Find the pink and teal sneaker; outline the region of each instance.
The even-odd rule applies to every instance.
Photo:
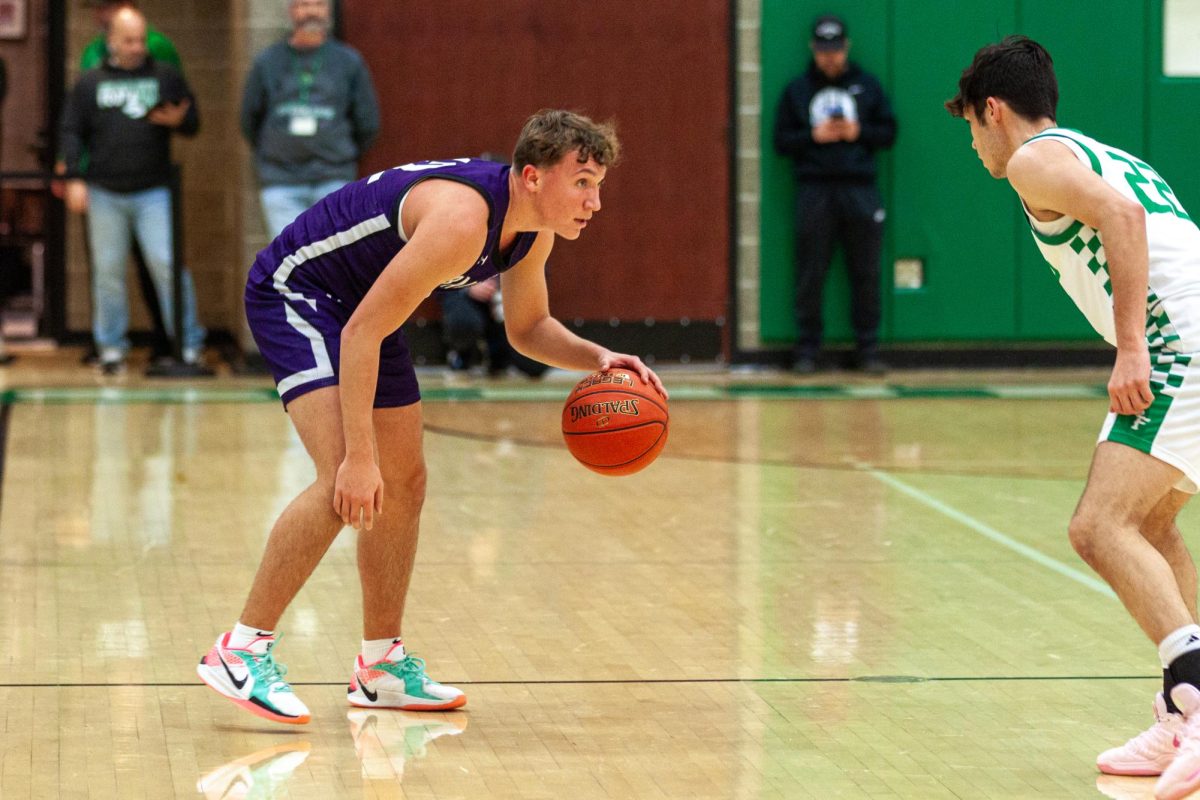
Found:
[[[286,667],[276,662],[272,654],[276,641],[274,637],[263,637],[256,640],[245,649],[231,649],[226,646],[230,636],[228,632],[219,636],[214,645],[198,664],[197,672],[202,681],[220,694],[252,713],[273,721],[290,724],[307,724],[311,718],[309,709],[294,694],[289,684],[285,681]]]
[[[369,665],[364,664],[361,654],[356,656],[348,693],[348,701],[353,705],[366,708],[387,708],[411,711],[441,711],[462,707],[466,702],[465,694],[459,689],[437,683],[426,675],[424,660],[404,653],[403,646],[397,642],[384,658]],[[396,655],[399,660],[390,660]]]

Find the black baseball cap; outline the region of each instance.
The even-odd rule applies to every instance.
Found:
[[[812,32],[812,44],[815,50],[827,51],[840,50],[846,46],[847,33],[845,24],[838,16],[826,15],[817,18],[814,22]]]

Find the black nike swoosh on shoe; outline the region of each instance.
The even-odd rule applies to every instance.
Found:
[[[277,716],[295,719],[299,715],[287,714],[277,708],[268,705],[258,698],[252,695],[247,699],[251,702]]]
[[[239,691],[243,689],[248,679],[249,675],[248,675],[240,681],[236,678],[225,662],[222,656],[218,652],[218,658],[230,679]]]
[[[360,681],[359,685],[363,694],[369,701],[373,703],[378,701],[378,694],[368,689],[365,683]]]

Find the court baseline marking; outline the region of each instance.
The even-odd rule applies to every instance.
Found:
[[[1156,676],[1144,675],[1075,675],[1053,676],[1019,675],[945,676],[876,675],[841,677],[772,677],[750,678],[721,677],[709,678],[607,679],[475,680],[451,679],[452,684],[472,686],[573,685],[635,685],[652,684],[675,685],[698,684],[762,684],[893,683],[1027,682],[1036,681],[1068,682],[1073,681],[1134,681],[1159,680]],[[46,682],[0,683],[0,689],[59,688],[202,688],[202,684],[195,682],[119,682],[109,683],[87,682]],[[345,680],[330,681],[289,681],[290,685],[308,687],[345,687]]]

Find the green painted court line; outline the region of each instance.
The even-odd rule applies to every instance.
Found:
[[[992,392],[993,396],[1002,399],[1089,399],[1108,396],[1107,388],[1101,386],[1073,385],[1013,385],[984,387]]]
[[[916,386],[878,384],[812,385],[734,384],[728,386],[682,385],[669,387],[672,400],[697,401],[753,399],[758,400],[882,400],[909,399],[982,399],[1049,400],[1107,398],[1106,388],[1098,386],[1045,384],[1039,385]],[[133,404],[278,403],[278,396],[273,388],[166,387],[76,387],[12,388],[0,392],[0,404]],[[421,391],[426,402],[563,402],[571,388],[571,384],[542,384],[533,386],[494,386],[428,387]]]
[[[1116,595],[1109,586],[1100,579],[1084,573],[1016,540],[978,520],[948,505],[928,494],[889,474],[866,465],[860,465],[862,471],[879,481],[996,543],[1013,551],[1044,567],[1081,584],[1105,596],[1116,599]]]

